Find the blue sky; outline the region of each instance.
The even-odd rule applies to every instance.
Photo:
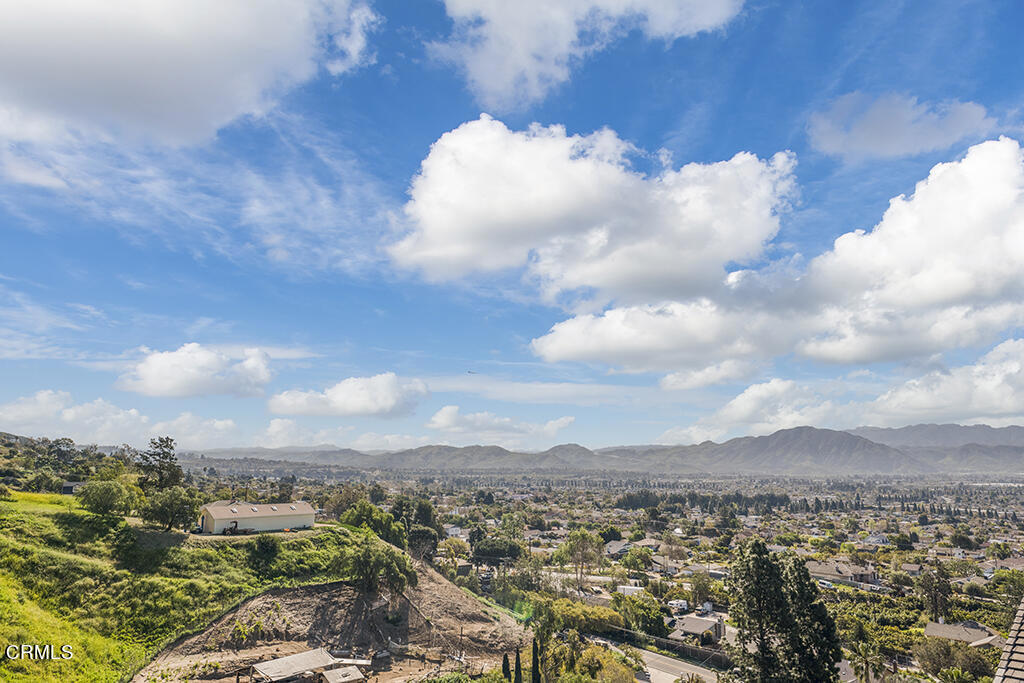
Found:
[[[531,450],[571,441],[593,447],[627,443],[690,443],[807,424],[836,428],[952,421],[1009,424],[1024,421],[1024,196],[1019,37],[1024,10],[1015,2],[822,3],[634,0],[365,2],[349,0],[183,2],[111,3],[45,1],[5,9],[0,28],[0,430],[107,444],[171,434],[185,447],[320,444],[388,450],[427,443],[494,443]]]

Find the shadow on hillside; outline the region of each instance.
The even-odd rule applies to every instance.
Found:
[[[74,545],[79,545],[92,543],[106,538],[124,523],[120,517],[110,517],[72,512],[59,512],[53,515],[54,522],[68,543]]]
[[[187,538],[187,534],[175,531],[167,532],[159,529],[141,528],[125,525],[117,532],[114,542],[114,551],[116,562],[120,568],[130,570],[136,573],[152,573],[164,565],[171,550],[183,546]]]

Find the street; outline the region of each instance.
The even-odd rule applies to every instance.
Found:
[[[650,674],[650,683],[671,683],[681,676],[692,673],[698,674],[705,682],[714,683],[717,679],[717,672],[711,669],[699,666],[686,661],[640,649],[638,651],[641,655]]]

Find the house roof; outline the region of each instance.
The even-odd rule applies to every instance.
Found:
[[[820,562],[809,560],[805,562],[808,572],[812,575],[824,575],[838,577],[851,577],[858,575],[870,574],[873,570],[872,566],[863,567],[859,567],[846,563],[834,561]]]
[[[317,648],[285,657],[258,663],[252,666],[253,671],[270,681],[278,681],[290,678],[306,671],[310,671],[337,664],[337,660],[326,650],[322,648]]]
[[[321,678],[324,683],[349,683],[355,681],[360,681],[364,680],[364,676],[356,666],[349,666],[327,671],[322,673]]]
[[[281,516],[290,516],[304,514],[316,514],[309,502],[297,501],[289,503],[252,503],[241,501],[217,501],[203,506],[200,511],[214,519],[235,519],[258,518]]]
[[[633,545],[627,540],[619,540],[617,541],[611,541],[605,544],[605,552],[609,554],[614,554],[626,551]]]
[[[699,617],[691,614],[677,619],[675,624],[676,628],[669,636],[669,638],[679,640],[685,640],[688,636],[700,635],[708,631],[714,632],[719,623],[718,619],[714,618]]]
[[[998,634],[995,630],[973,621],[966,621],[961,623],[951,624],[942,624],[935,622],[929,622],[926,626],[924,632],[925,636],[942,638],[969,643],[973,643]]]
[[[1004,646],[999,664],[992,683],[1024,682],[1024,600],[1022,600]]]

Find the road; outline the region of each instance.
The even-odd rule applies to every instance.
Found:
[[[638,649],[650,674],[650,683],[671,683],[681,676],[692,673],[698,674],[705,682],[712,683],[717,682],[717,672],[711,669],[702,667],[683,660],[640,649]]]

